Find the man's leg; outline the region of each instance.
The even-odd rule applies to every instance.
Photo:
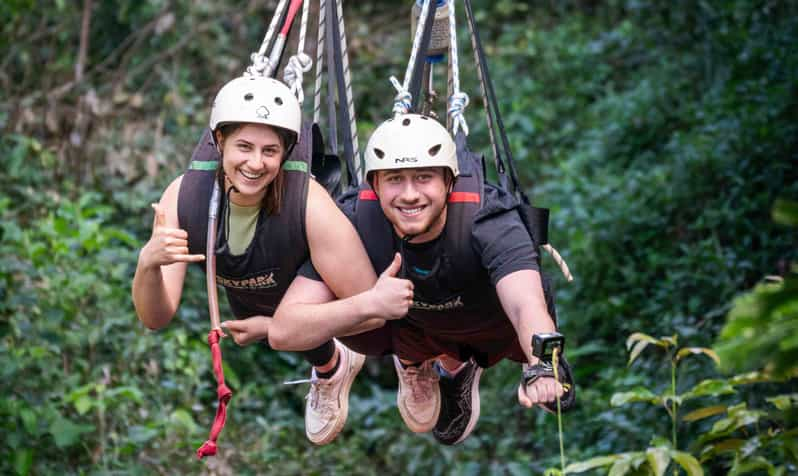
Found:
[[[335,341],[329,341],[318,348],[302,353],[305,358],[313,365],[310,390],[307,397],[305,415],[306,434],[309,440],[315,444],[322,445],[329,443],[340,433],[346,421],[348,414],[348,399],[351,386],[362,366],[366,357]]]

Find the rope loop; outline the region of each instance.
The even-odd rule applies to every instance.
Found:
[[[284,75],[284,81],[288,84],[291,91],[297,98],[301,105],[304,101],[304,95],[302,86],[303,78],[303,74],[309,71],[312,67],[313,63],[311,58],[305,52],[299,52],[297,55],[291,56],[285,68]]]
[[[394,98],[393,112],[395,116],[398,115],[407,114],[412,107],[412,95],[406,87],[398,81],[398,80],[394,75],[389,78],[391,83],[397,92],[396,96]]]
[[[262,76],[266,75],[266,71],[272,69],[270,61],[268,57],[257,52],[253,52],[250,57],[252,64],[249,66],[243,76]]]
[[[453,135],[456,135],[459,129],[462,129],[466,137],[469,133],[469,129],[463,112],[470,102],[469,96],[465,92],[457,91],[450,96],[449,101],[449,106],[447,112],[452,121]]]

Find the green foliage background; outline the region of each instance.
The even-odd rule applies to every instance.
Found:
[[[219,457],[197,463],[192,451],[205,439],[215,408],[201,274],[191,275],[176,322],[154,334],[137,322],[128,293],[138,250],[149,236],[150,204],[183,168],[206,121],[210,100],[219,86],[245,69],[249,54],[258,47],[275,2],[154,0],[97,2],[14,0],[0,4],[0,161],[0,373],[7,389],[0,397],[0,474],[539,474],[558,463],[555,419],[515,404],[518,369],[506,362],[484,374],[481,419],[473,436],[456,448],[439,447],[431,437],[407,432],[395,409],[395,378],[389,364],[374,359],[356,382],[346,429],[335,443],[318,449],[305,441],[302,417],[304,389],[280,384],[309,372],[299,357],[261,347],[224,346],[226,374],[235,393]],[[774,202],[798,198],[798,9],[794,1],[694,0],[633,0],[532,2],[474,1],[515,156],[536,203],[552,208],[551,242],[560,249],[577,277],[571,285],[557,280],[560,319],[579,386],[580,407],[564,419],[568,461],[662,445],[654,436],[670,434],[671,422],[657,406],[618,410],[609,406],[613,392],[636,387],[665,393],[671,384],[660,363],[644,359],[627,370],[624,341],[638,329],[655,336],[678,334],[683,345],[711,346],[719,335],[735,298],[770,275],[787,276],[780,288],[764,284],[738,302],[719,346],[725,369],[776,371],[780,380],[737,387],[733,396],[711,395],[714,403],[746,402],[763,413],[732,428],[752,438],[787,434],[784,446],[760,445],[751,452],[708,452],[700,462],[711,475],[734,471],[771,472],[755,458],[764,458],[788,473],[797,471],[796,418],[788,397],[774,414],[765,399],[795,391],[795,339],[767,331],[771,316],[784,329],[796,329],[795,284],[796,230],[771,219]],[[409,3],[345,2],[361,142],[389,114],[394,92],[386,78],[402,74],[409,49]],[[463,88],[473,97],[468,113],[471,148],[490,153],[468,41],[461,30]],[[702,419],[678,425],[679,450],[698,452],[707,445],[714,420]],[[679,393],[718,374],[709,361],[694,359],[678,367]],[[85,7],[91,15],[84,47],[80,41]]]

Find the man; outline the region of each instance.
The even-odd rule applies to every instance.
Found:
[[[481,165],[463,146],[460,152],[468,169],[460,172],[457,147],[444,127],[429,117],[409,114],[385,121],[373,134],[366,148],[366,176],[371,188],[341,199],[342,208],[355,226],[376,269],[385,269],[401,255],[402,276],[412,282],[413,303],[406,319],[388,321],[383,327],[340,339],[354,350],[369,355],[393,354],[399,379],[398,406],[406,425],[415,432],[433,431],[435,438],[443,444],[458,444],[470,434],[478,420],[480,408],[478,385],[482,371],[505,357],[539,370],[537,358],[532,355],[531,343],[533,335],[555,331],[538,270],[536,248],[518,213],[516,200],[504,191],[483,183]],[[335,296],[305,268],[287,293],[271,327],[270,344],[277,349],[292,350],[308,349],[330,337],[336,318],[335,314],[320,315],[318,306]],[[573,386],[566,389],[546,372],[537,372],[538,379],[523,379],[518,389],[518,402],[527,407],[541,403],[550,408],[557,397],[568,407],[573,401]],[[562,373],[571,384],[567,363],[563,362]]]

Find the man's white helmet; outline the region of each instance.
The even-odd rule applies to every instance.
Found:
[[[251,76],[253,77],[238,77],[225,84],[217,94],[212,105],[209,125],[211,130],[215,131],[219,126],[229,123],[256,123],[286,129],[295,133],[298,141],[301,127],[301,108],[297,99],[286,85],[270,77]]]
[[[365,155],[365,175],[370,182],[370,173],[379,170],[401,169],[427,167],[448,167],[456,179],[459,173],[455,143],[446,128],[432,118],[416,114],[405,114],[386,121],[375,130],[367,145]]]

